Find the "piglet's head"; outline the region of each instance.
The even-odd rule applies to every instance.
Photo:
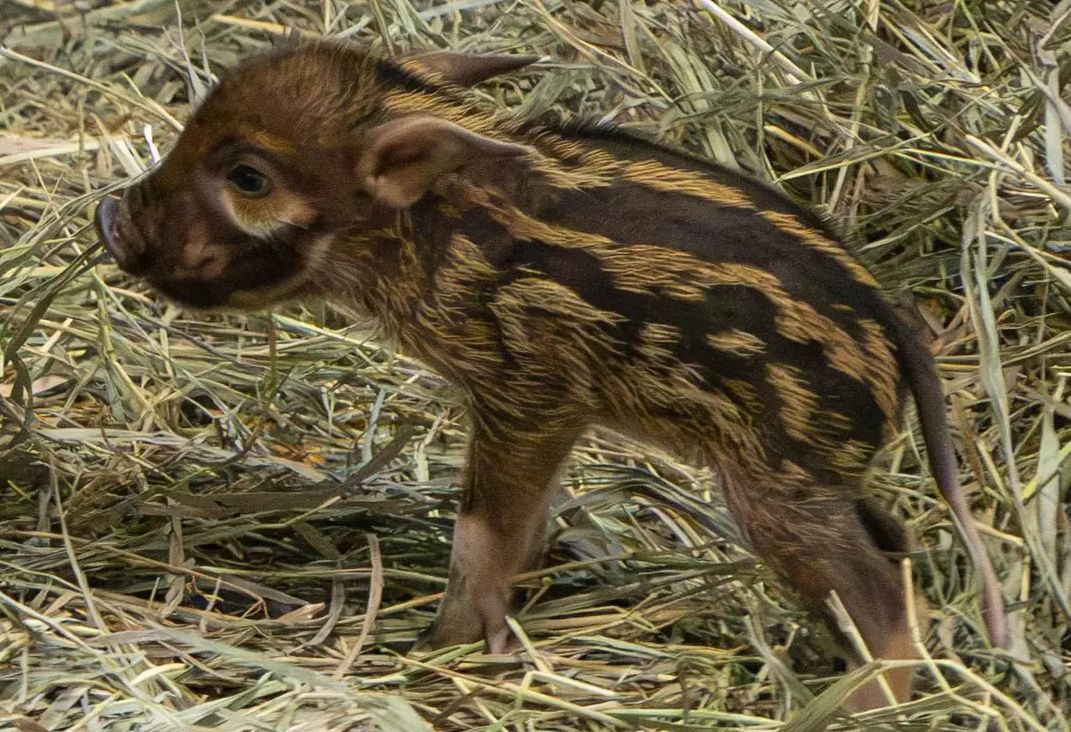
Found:
[[[125,190],[122,198],[103,198],[94,217],[100,239],[122,269],[143,278],[167,297],[194,308],[252,308],[325,291],[325,283],[337,279],[351,249],[397,219],[397,212],[423,198],[443,175],[461,172],[474,163],[528,154],[528,147],[491,135],[479,134],[436,114],[436,103],[399,109],[383,105],[394,91],[433,101],[440,89],[470,84],[533,62],[532,57],[436,53],[389,63],[375,60],[350,45],[318,43],[255,56],[226,74],[187,123],[174,148],[156,168]]]

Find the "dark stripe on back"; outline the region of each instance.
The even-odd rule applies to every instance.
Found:
[[[868,317],[882,324],[888,323],[892,312],[879,292],[855,280],[834,260],[768,221],[743,208],[718,205],[697,197],[656,193],[627,182],[617,182],[608,187],[573,191],[563,191],[534,215],[562,227],[604,236],[624,245],[652,244],[687,253],[703,261],[753,265],[775,274],[790,294],[814,306],[816,310],[842,327],[856,340],[863,335],[855,323],[858,317]],[[850,307],[856,314],[849,316],[838,305]],[[793,208],[784,212],[798,214]]]
[[[637,131],[627,130],[594,120],[581,119],[564,122],[551,122],[526,128],[534,131],[538,127],[567,139],[580,139],[607,150],[620,159],[640,160],[652,158],[679,168],[701,172],[714,179],[741,189],[758,196],[757,201],[767,208],[797,215],[803,224],[823,233],[829,238],[843,244],[845,238],[828,219],[811,208],[797,204],[788,199],[783,192],[763,180],[728,168],[679,146],[656,140]]]

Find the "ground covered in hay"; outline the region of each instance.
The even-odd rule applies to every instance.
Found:
[[[1071,532],[1065,505],[1071,448],[1070,188],[1065,184],[1071,109],[1060,97],[1071,70],[1071,3],[1065,2],[629,2],[355,0],[58,2],[6,0],[0,11],[0,728],[22,730],[466,730],[681,729],[1066,730],[1071,712]],[[931,603],[917,700],[852,720],[835,712],[847,689],[808,620],[745,549],[708,477],[605,434],[582,445],[559,502],[549,569],[527,578],[533,598],[522,614],[525,653],[491,657],[475,645],[415,659],[405,649],[430,619],[444,579],[463,433],[460,413],[444,383],[403,358],[380,351],[340,316],[316,304],[243,318],[193,316],[166,306],[103,259],[89,223],[96,199],[151,166],[219,69],[289,33],[346,36],[391,53],[430,47],[541,53],[540,66],[480,87],[490,101],[528,113],[583,114],[642,129],[768,179],[835,214],[863,243],[859,252],[896,297],[917,307],[939,354],[968,493],[1010,600],[1015,642],[1011,653],[992,650],[981,633],[974,580],[909,428],[890,450],[875,488],[902,513],[925,549],[912,556],[916,583]]]

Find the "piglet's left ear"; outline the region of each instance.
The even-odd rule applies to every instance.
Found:
[[[530,151],[528,147],[483,136],[440,118],[421,115],[401,118],[384,123],[370,130],[356,171],[363,186],[376,200],[397,208],[406,208],[421,198],[441,176],[456,171],[468,163],[491,158],[523,157]]]

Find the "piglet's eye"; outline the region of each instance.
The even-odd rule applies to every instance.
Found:
[[[235,188],[247,196],[252,197],[261,197],[267,195],[271,189],[271,182],[264,174],[247,164],[238,164],[227,173],[227,181]]]

